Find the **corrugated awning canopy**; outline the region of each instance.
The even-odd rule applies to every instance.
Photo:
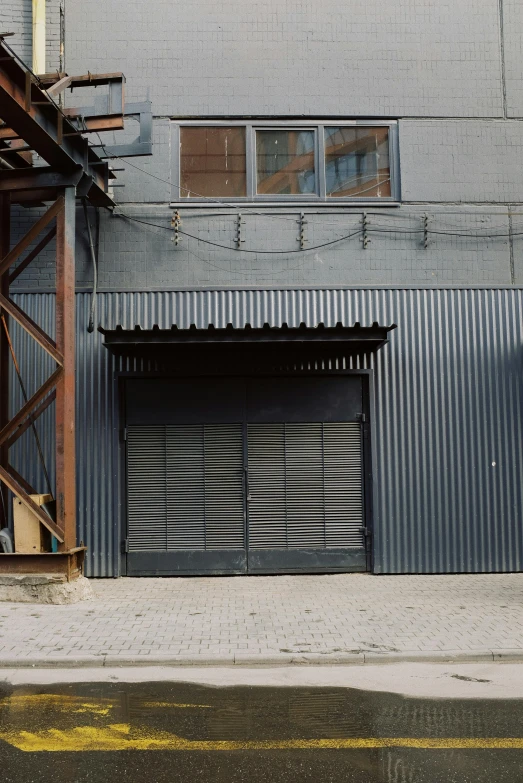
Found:
[[[105,336],[104,344],[114,354],[130,354],[164,351],[170,347],[193,346],[205,346],[215,348],[219,346],[276,346],[307,345],[335,347],[334,345],[358,352],[374,352],[387,342],[388,332],[396,328],[395,324],[384,326],[375,322],[370,326],[362,326],[358,321],[351,326],[344,326],[341,322],[332,327],[327,327],[321,322],[315,327],[310,327],[303,323],[298,327],[290,327],[285,323],[278,327],[270,326],[267,322],[262,328],[256,328],[247,323],[241,328],[235,328],[231,323],[224,328],[216,328],[211,324],[205,329],[198,328],[193,324],[187,329],[181,329],[174,325],[169,329],[161,329],[157,324],[151,329],[143,329],[138,325],[131,329],[124,329],[121,325],[112,330],[99,327],[99,331]]]

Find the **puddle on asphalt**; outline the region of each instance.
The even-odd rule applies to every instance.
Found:
[[[0,691],[0,761],[3,782],[106,783],[114,774],[131,783],[195,780],[234,783],[238,781],[341,783],[423,783],[523,781],[523,701],[427,700],[350,689],[241,687],[220,689],[196,685],[163,683],[143,684],[104,683],[38,687],[26,686]]]

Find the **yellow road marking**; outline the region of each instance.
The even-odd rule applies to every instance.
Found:
[[[83,696],[79,696],[64,694],[55,694],[46,693],[42,694],[13,694],[0,702],[0,706],[7,706],[12,709],[17,710],[54,708],[62,712],[80,713],[91,712],[102,715],[107,715],[111,709],[115,706],[112,700],[106,699],[87,699]]]
[[[106,698],[88,699],[84,696],[78,696],[66,694],[14,694],[0,701],[0,706],[7,706],[12,709],[19,710],[36,708],[40,709],[53,708],[62,712],[81,713],[90,712],[101,715],[108,715],[109,711],[117,706],[114,700]],[[191,708],[210,709],[211,705],[187,703],[179,703],[156,701],[144,701],[136,700],[136,708],[157,709],[161,708],[172,709],[187,709]]]
[[[150,701],[139,702],[139,707],[148,708],[172,708],[185,709],[192,708],[207,709],[211,709],[212,705],[185,703],[158,702]]]
[[[270,740],[189,740],[167,732],[133,728],[128,724],[114,724],[106,727],[84,726],[65,730],[53,729],[36,732],[21,731],[0,733],[0,739],[24,752],[67,752],[145,750],[194,751],[252,751],[275,750],[308,750],[331,749],[340,750],[393,748],[436,749],[523,749],[523,737],[483,738],[447,738],[379,737]]]

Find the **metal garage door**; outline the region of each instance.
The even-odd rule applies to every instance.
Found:
[[[243,424],[199,424],[201,425],[129,426],[127,433],[128,519],[127,547],[132,569],[138,572],[200,572],[213,571],[243,573],[246,568],[244,487]]]
[[[357,423],[333,423],[309,422],[305,423],[248,425],[248,539],[250,571],[286,571],[341,566],[349,559],[351,549],[359,552],[364,545],[361,426]]]
[[[365,569],[362,425],[354,419],[361,414],[361,380],[338,378],[282,378],[139,381],[131,382],[127,400],[127,574],[266,573]]]

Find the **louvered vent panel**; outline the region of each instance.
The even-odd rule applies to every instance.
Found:
[[[243,442],[241,425],[179,425],[151,427],[136,426],[128,428],[128,469],[129,551],[157,550],[168,551],[182,550],[241,549],[245,547],[243,481]]]
[[[249,505],[249,547],[254,549],[271,548],[295,548],[364,547],[364,539],[362,531],[363,519],[361,436],[360,425],[352,423],[304,423],[300,424],[271,424],[249,425],[248,430],[250,500]]]
[[[254,548],[287,548],[287,532],[285,490],[285,424],[267,424],[265,425],[248,425],[249,469],[249,547]]]
[[[240,549],[245,547],[243,456],[243,441],[242,424],[232,425],[204,425],[205,478],[205,509],[206,549]]]
[[[165,550],[167,542],[166,477],[166,453],[165,430],[164,426],[140,427],[129,426],[127,434],[127,468],[128,520],[129,529],[128,538],[130,551],[157,550]]]
[[[326,547],[360,547],[364,545],[364,537],[361,529],[364,524],[363,509],[362,460],[361,426],[356,423],[325,423],[323,427],[324,445],[324,460]]]
[[[167,508],[168,550],[192,549],[205,550],[205,466],[203,425],[192,425],[190,426],[170,426],[166,427],[167,475]]]
[[[325,541],[322,430],[322,423],[286,424],[286,497],[288,536],[289,547],[325,547]]]

